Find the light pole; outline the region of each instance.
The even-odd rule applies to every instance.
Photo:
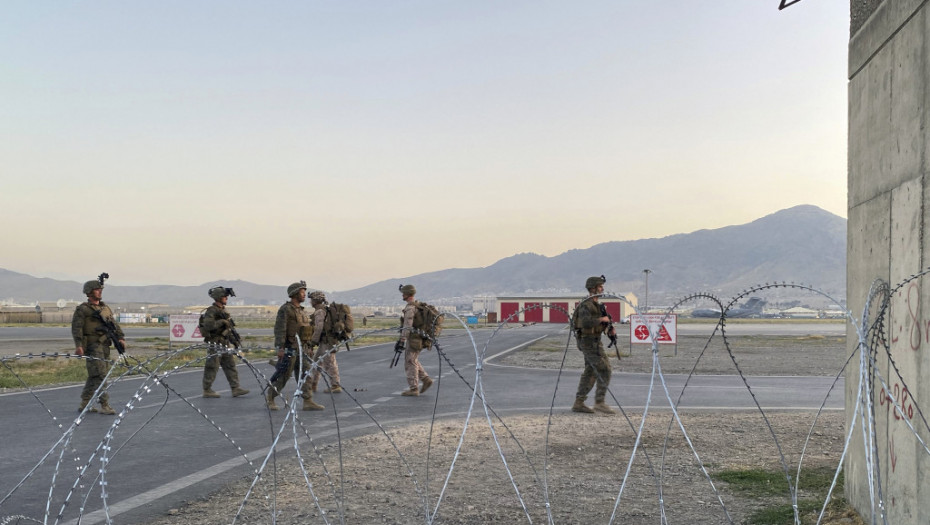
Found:
[[[649,269],[644,269],[643,272],[645,276],[645,282],[644,307],[643,312],[647,314],[649,310],[648,303],[648,283],[649,275],[653,271]]]

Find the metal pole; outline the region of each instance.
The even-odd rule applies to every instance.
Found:
[[[645,276],[645,285],[644,306],[643,313],[649,313],[648,292],[648,279],[649,273],[653,272],[649,269],[644,269],[643,272]]]

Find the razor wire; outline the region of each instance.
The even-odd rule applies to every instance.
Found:
[[[323,483],[329,485],[340,523],[346,523],[344,504],[346,497],[340,418],[334,402],[334,419],[336,423],[340,485],[338,492],[325,460],[315,443],[311,432],[299,415],[296,398],[313,370],[320,370],[326,384],[331,385],[329,375],[319,367],[322,358],[310,361],[310,370],[304,370],[304,358],[299,358],[297,388],[291,401],[282,396],[287,412],[274,432],[265,458],[258,467],[227,432],[201,409],[169,384],[172,375],[193,367],[210,356],[197,357],[167,370],[162,370],[172,357],[204,348],[201,344],[165,353],[131,366],[114,362],[90,402],[67,429],[34,389],[25,387],[59,429],[61,436],[21,481],[0,499],[0,512],[15,492],[58,450],[43,519],[38,519],[19,513],[2,517],[1,523],[23,520],[47,524],[63,459],[77,429],[100,396],[129,375],[148,375],[117,416],[80,470],[54,521],[59,523],[72,497],[96,460],[100,462],[97,478],[91,483],[98,485],[106,523],[114,522],[109,514],[107,473],[122,448],[159,416],[160,410],[151,416],[117,448],[112,445],[121,425],[143,399],[155,391],[163,390],[167,399],[174,395],[196,413],[238,451],[255,476],[233,519],[235,524],[270,463],[274,472],[277,452],[288,427],[304,481],[323,522],[331,523],[318,497],[301,449],[303,442],[309,443],[322,469]],[[780,287],[797,289],[834,299],[811,286],[791,283],[768,283],[742,291],[725,304],[710,293],[688,295],[670,308],[666,315],[688,302],[701,299],[715,300],[721,307],[721,316],[710,339],[719,333],[729,358],[769,431],[787,480],[796,523],[801,523],[798,511],[798,487],[806,449],[829,396],[855,356],[859,356],[858,384],[854,413],[837,469],[818,522],[823,516],[857,429],[862,435],[872,512],[871,523],[887,522],[879,460],[874,397],[878,386],[890,409],[906,414],[900,398],[893,394],[876,361],[885,358],[905,393],[909,391],[886,338],[891,296],[904,285],[929,273],[930,269],[914,274],[893,289],[881,281],[874,284],[860,320],[847,311],[848,322],[855,328],[858,343],[835,378],[811,425],[793,477],[776,433],[730,345],[726,331],[727,312],[746,296]],[[438,377],[428,436],[425,483],[420,484],[417,473],[385,428],[363,404],[344,387],[344,392],[391,444],[412,482],[423,509],[422,520],[429,525],[437,520],[458,459],[463,449],[473,410],[480,403],[501,462],[527,521],[533,523],[532,513],[495,428],[495,420],[501,423],[533,472],[534,483],[542,489],[546,521],[555,524],[549,490],[549,437],[556,408],[556,395],[573,335],[571,324],[549,410],[543,471],[541,479],[532,457],[488,399],[483,379],[485,357],[492,341],[508,322],[535,308],[553,308],[571,316],[558,306],[542,304],[524,308],[500,322],[480,352],[471,328],[460,317],[452,315],[468,337],[476,360],[474,382],[469,382],[437,339],[436,344],[439,369],[445,361],[471,392],[468,409],[440,491],[431,503],[429,489],[433,426],[437,422],[439,395],[443,391],[441,371]],[[670,433],[675,422],[730,524],[734,522],[677,410],[709,344],[701,351],[677,398],[673,399],[661,367],[657,338],[650,333],[652,344],[652,370],[647,400],[637,429],[612,390],[606,391],[636,435],[614,503],[609,523],[614,523],[637,451],[641,451],[656,482],[660,524],[668,523],[663,495],[665,464]],[[661,387],[672,413],[660,454],[657,473],[642,437],[652,403],[653,384]],[[13,366],[17,361],[41,358],[96,359],[92,357],[55,353],[40,353],[0,358],[0,364],[22,384],[26,385]],[[930,427],[913,393],[909,399],[923,424],[920,430],[906,417],[904,422],[929,456],[930,449],[918,433]],[[264,392],[269,384],[263,373],[236,350],[226,349],[244,363]],[[275,489],[272,484],[270,523],[276,523]],[[373,334],[398,331],[386,328],[351,337],[352,342]],[[82,517],[92,490],[86,491],[78,514]],[[870,307],[878,299],[880,309],[871,323]],[[626,301],[624,296],[600,294]],[[125,371],[111,378],[114,371],[121,368]],[[269,422],[274,430],[274,420],[269,410]]]

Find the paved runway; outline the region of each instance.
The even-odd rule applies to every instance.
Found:
[[[242,453],[260,462],[286,415],[285,411],[270,413],[264,409],[260,383],[246,366],[240,365],[240,377],[252,393],[242,398],[230,398],[225,378],[219,377],[215,385],[223,398],[201,399],[201,370],[174,372],[163,381],[186,399],[156,385],[146,392],[141,376],[122,380],[111,388],[112,404],[127,414],[116,429],[110,427],[116,418],[92,413],[80,424],[64,454],[49,508],[52,523],[77,478],[76,471],[85,465],[108,435],[112,436],[111,457],[106,473],[110,516],[118,523],[131,523],[163,512],[182,501],[205,495],[250,472]],[[422,362],[431,376],[442,380],[423,396],[411,398],[398,395],[406,387],[402,367],[388,369],[393,344],[385,344],[338,354],[345,393],[331,397],[317,393],[317,400],[328,407],[324,412],[299,412],[299,416],[317,445],[335,442],[337,428],[343,439],[378,431],[371,417],[387,427],[429,420],[438,395],[437,412],[444,418],[461,418],[467,413],[472,391],[434,352],[423,353]],[[0,498],[4,498],[51,449],[52,455],[0,507],[0,517],[20,514],[41,520],[44,516],[55,466],[62,449],[53,447],[75,418],[81,385],[0,395],[0,439],[3,443],[0,476]],[[557,411],[569,410],[580,372],[532,369],[495,365],[493,358],[481,371],[486,399],[500,414],[546,413],[554,397]],[[816,409],[823,402],[834,378],[812,377],[753,377],[748,379],[760,404],[767,409]],[[753,408],[753,401],[740,379],[734,376],[693,376],[681,404],[683,410],[724,410]],[[104,523],[99,487],[94,482],[99,466],[99,452],[62,514],[64,523],[75,523],[84,493],[90,492],[81,524]],[[611,390],[626,411],[640,411],[649,396],[649,374],[614,374]],[[449,330],[442,340],[444,351],[469,383],[476,383],[475,351],[464,332]],[[489,345],[486,356],[495,356],[556,331],[562,327],[539,325],[502,329]],[[653,384],[651,405],[657,410],[670,405],[660,384]],[[669,397],[677,399],[686,377],[668,376]],[[842,381],[827,402],[829,409],[842,409]],[[492,330],[473,331],[479,351],[484,349]],[[267,378],[274,369],[264,361],[256,366]],[[286,388],[286,395],[293,393],[293,378]],[[284,449],[294,446],[292,441],[278,445]],[[124,406],[132,399],[132,411]],[[229,441],[214,425],[229,435]]]

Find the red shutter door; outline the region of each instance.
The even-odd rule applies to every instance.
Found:
[[[560,308],[567,312],[568,310],[568,302],[561,302],[559,303],[551,303],[552,308],[549,309],[549,315],[550,323],[567,323],[569,319],[567,314],[566,314],[556,308]]]
[[[516,313],[519,310],[517,302],[501,302],[501,322],[519,322],[518,316],[508,319],[512,315]]]
[[[620,313],[620,303],[616,302],[608,302],[604,303],[608,313],[612,318],[614,322],[618,322],[621,320]]]
[[[529,307],[538,306],[542,303],[536,302],[532,303],[528,302],[524,304],[526,309],[524,313],[524,318],[526,323],[532,322],[536,322],[541,323],[543,320],[543,308],[537,308],[529,311]]]

